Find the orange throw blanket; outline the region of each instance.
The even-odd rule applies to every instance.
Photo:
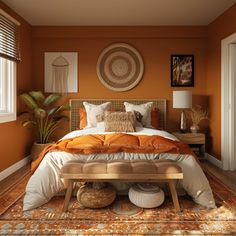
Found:
[[[193,151],[189,147],[188,145],[181,142],[170,140],[160,136],[156,135],[134,135],[122,133],[114,133],[110,134],[95,134],[79,136],[71,139],[62,140],[45,148],[36,160],[32,162],[31,169],[34,172],[44,157],[46,153],[53,150],[58,151],[63,151],[76,154],[83,154],[106,153],[115,153],[119,152],[136,153],[166,153],[189,154],[194,155]]]

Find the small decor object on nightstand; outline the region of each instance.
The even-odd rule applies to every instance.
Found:
[[[203,109],[200,105],[196,105],[198,106],[192,108],[190,112],[190,114],[193,124],[191,125],[190,130],[192,133],[196,133],[198,132],[200,128],[199,125],[200,121],[204,120],[205,119],[209,119],[208,116],[208,111],[207,109]]]
[[[188,108],[192,108],[192,92],[190,91],[173,91],[173,108],[180,108],[184,109]],[[180,124],[180,131],[184,133],[185,131],[186,133],[187,127],[186,116],[183,109],[182,113],[181,111]]]

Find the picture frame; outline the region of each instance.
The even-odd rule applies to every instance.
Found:
[[[194,55],[190,54],[189,55],[187,54],[182,55],[180,54],[175,54],[171,55],[171,87],[194,87]]]
[[[47,93],[59,93],[63,94],[72,93],[77,93],[78,91],[78,53],[76,52],[45,52],[44,55],[44,91]]]

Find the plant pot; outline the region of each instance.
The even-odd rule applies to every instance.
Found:
[[[190,127],[190,131],[193,133],[198,133],[198,132],[200,128],[198,125],[194,124],[191,126]]]
[[[31,157],[32,161],[36,160],[41,152],[44,151],[42,150],[53,143],[50,143],[42,144],[38,143],[34,142],[34,143],[31,149]]]

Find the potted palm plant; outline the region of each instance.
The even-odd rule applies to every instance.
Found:
[[[32,147],[31,156],[32,160],[35,160],[40,152],[47,146],[49,145],[51,141],[50,138],[54,131],[59,128],[59,124],[63,118],[68,120],[68,117],[63,114],[62,115],[63,111],[69,110],[69,105],[61,105],[55,106],[54,103],[60,99],[62,95],[56,94],[51,94],[46,97],[44,95],[41,91],[32,91],[28,93],[24,93],[20,95],[20,99],[21,99],[28,109],[29,110],[21,114],[27,114],[27,119],[22,122],[22,125],[25,127],[30,125],[35,128],[36,140]]]

